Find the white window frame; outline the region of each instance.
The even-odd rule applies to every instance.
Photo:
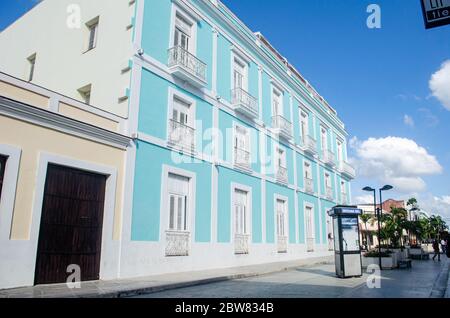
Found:
[[[177,15],[183,18],[187,22],[191,25],[191,31],[189,47],[189,51],[192,55],[196,56],[197,50],[197,32],[199,17],[193,16],[195,15],[190,14],[177,5],[173,3],[172,6],[171,20],[170,27],[169,48],[175,47],[175,37],[176,19]]]
[[[341,194],[347,194],[347,191],[346,182],[342,180],[340,182],[340,186]]]
[[[289,242],[289,204],[288,197],[278,194],[274,194],[274,201],[275,231],[275,238],[277,241],[278,233],[278,219],[277,202],[280,201],[284,201],[284,222],[283,226],[285,234],[281,236],[286,237]]]
[[[283,165],[281,167],[287,169],[287,150],[279,145],[275,145],[274,149],[275,157],[275,172],[277,171],[278,167],[280,167],[278,164],[280,160],[280,149],[282,152],[281,161]]]
[[[162,242],[162,248],[165,248],[166,244],[166,231],[169,231],[170,221],[169,200],[169,193],[168,186],[169,174],[178,175],[189,179],[189,195],[187,209],[186,213],[188,221],[187,222],[187,230],[190,234],[191,240],[195,232],[195,218],[196,196],[196,174],[190,171],[174,167],[167,165],[163,165],[162,168],[161,182],[160,211],[160,242]]]
[[[320,131],[321,145],[322,149],[324,152],[328,150],[329,149],[328,144],[328,130],[326,126],[320,125]],[[323,136],[325,136],[325,143],[323,143]],[[325,132],[325,134],[322,133]]]
[[[235,67],[236,63],[242,64],[244,72],[243,77],[243,82],[242,89],[247,92],[249,91],[249,65],[250,61],[242,54],[234,48],[232,48],[231,57],[231,89],[235,89],[234,75]]]
[[[196,128],[196,100],[185,94],[182,93],[171,87],[169,87],[168,96],[168,104],[167,121],[166,140],[169,141],[171,132],[170,127],[170,121],[172,118],[174,106],[174,102],[175,98],[180,100],[190,105],[190,112],[189,112],[191,123],[187,122],[190,126],[195,131],[194,140],[194,149],[196,149],[197,142],[196,137],[197,133]]]
[[[235,215],[234,205],[235,199],[235,191],[237,190],[242,191],[247,193],[247,201],[248,207],[246,217],[246,221],[247,227],[245,235],[249,235],[249,245],[252,241],[252,188],[249,186],[233,182],[231,185],[230,210],[231,216],[230,220],[231,220],[230,228],[231,238],[231,242],[234,242],[234,238],[237,233],[234,225],[236,224]]]
[[[304,232],[305,234],[305,245],[307,244],[308,236],[307,237],[308,232],[307,230],[308,226],[307,221],[308,220],[307,215],[307,208],[310,208],[311,210],[311,236],[310,238],[314,239],[314,248],[316,244],[315,241],[316,237],[315,228],[315,207],[312,203],[308,202],[305,201],[303,205],[304,216],[305,224]]]
[[[310,173],[310,177],[309,179],[313,180],[313,174],[312,163],[308,161],[305,160],[303,166],[303,173],[305,180],[307,177],[307,173],[308,171],[309,170]],[[308,168],[307,170],[307,165],[308,167],[309,169]]]
[[[97,47],[98,38],[99,34],[100,16],[98,16],[94,18],[85,23],[85,25],[87,29],[87,42],[85,45],[85,52],[89,52]],[[91,42],[91,39],[92,31],[95,26],[95,31],[93,43],[92,47],[90,46]]]
[[[299,108],[300,126],[300,127],[301,138],[304,144],[306,141],[306,136],[310,135],[309,134],[309,112],[308,112],[301,108]],[[302,129],[302,123],[305,122],[305,132],[303,136]],[[303,120],[304,116],[301,115],[305,114],[305,121]]]
[[[18,178],[21,156],[22,152],[21,148],[12,145],[0,144],[0,155],[7,157],[4,174],[2,190],[0,197],[0,245],[5,246],[1,242],[6,242],[10,240],[14,208]]]
[[[336,154],[338,159],[338,163],[344,162],[343,147],[343,141],[339,138],[337,138],[336,145]]]
[[[92,105],[92,84],[89,84],[82,87],[77,90],[79,94],[83,101],[82,102],[88,105]]]
[[[271,101],[270,106],[271,104],[271,109],[272,117],[277,116],[275,115],[284,117],[284,90],[282,90],[280,86],[279,86],[274,83],[272,83],[271,88]],[[274,101],[275,95],[278,95],[279,93],[279,113],[277,114],[275,114],[274,109]]]
[[[233,137],[232,146],[232,161],[233,165],[236,165],[235,150],[236,146],[235,143],[237,135],[237,129],[241,129],[246,131],[247,140],[246,144],[247,148],[242,150],[245,150],[249,152],[249,157],[250,163],[249,161],[250,168],[252,164],[252,147],[251,132],[250,128],[236,122],[233,122],[233,134],[232,139]]]
[[[333,188],[332,184],[331,175],[330,173],[325,171],[324,174],[324,179],[325,191],[328,188]],[[329,183],[327,182],[328,180],[329,182]],[[327,177],[328,175],[328,179]],[[327,186],[328,185],[330,186]]]

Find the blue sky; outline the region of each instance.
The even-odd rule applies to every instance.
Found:
[[[411,0],[340,0],[293,1],[289,0],[265,1],[254,0],[223,0],[225,4],[253,31],[261,31],[277,49],[282,54],[305,76],[336,110],[346,125],[353,147],[349,147],[349,154],[353,159],[360,176],[352,184],[353,199],[367,199],[360,189],[366,185],[379,187],[386,183],[396,183],[398,190],[384,196],[406,198],[411,195],[417,195],[428,212],[440,212],[450,218],[450,166],[450,113],[437,98],[433,97],[429,85],[432,74],[436,73],[444,62],[450,59],[450,26],[425,30],[419,1]],[[370,14],[366,12],[368,4],[377,3],[381,9],[381,29],[368,29],[366,22]],[[395,154],[390,148],[403,150]],[[375,139],[367,142],[370,137]]]
[[[419,0],[316,0],[312,1],[298,0],[263,1],[259,0],[222,0],[252,31],[261,31],[277,49],[282,54],[305,76],[336,110],[346,125],[351,143],[349,154],[358,170],[359,177],[352,183],[352,193],[355,200],[363,201],[367,199],[359,189],[366,185],[378,187],[386,183],[393,183],[397,188],[385,197],[406,198],[413,195],[418,197],[424,208],[434,213],[439,212],[450,218],[450,150],[448,138],[450,134],[450,65],[442,67],[443,63],[450,60],[450,25],[425,31]],[[4,28],[35,4],[36,0],[0,1],[0,29]],[[369,29],[365,23],[369,14],[365,11],[370,3],[377,3],[381,8],[382,29]],[[435,73],[434,90],[430,89],[430,80]],[[439,95],[440,99],[432,96],[433,92]]]

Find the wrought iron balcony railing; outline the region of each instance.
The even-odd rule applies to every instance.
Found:
[[[169,125],[170,125],[169,140],[170,145],[192,152],[195,151],[195,129],[179,122],[178,121],[170,120]]]
[[[314,183],[313,179],[307,178],[304,179],[305,185],[305,192],[312,194],[314,193]]]
[[[240,112],[247,116],[253,118],[257,118],[259,115],[259,108],[257,99],[241,88],[236,88],[232,90],[232,103],[235,110]]]
[[[276,166],[276,180],[281,183],[286,184],[288,183],[288,173],[287,168],[282,166],[278,166],[277,168]]]
[[[329,200],[333,200],[334,196],[333,198],[333,191],[332,187],[325,187],[325,197]]]
[[[166,247],[165,251],[167,256],[189,256],[190,240],[190,232],[180,231],[166,231]]]
[[[237,147],[235,147],[234,163],[235,165],[246,169],[250,169],[251,167],[251,159],[250,152],[244,149],[241,149]]]
[[[305,150],[307,152],[314,155],[315,154],[317,153],[317,144],[316,140],[312,137],[308,135],[305,135],[303,139]]]
[[[235,234],[235,254],[249,254],[249,242],[250,236],[246,234]]]
[[[278,134],[282,137],[283,137],[287,139],[291,139],[292,137],[292,123],[281,115],[277,115],[272,117],[272,127],[275,131]]]
[[[334,166],[336,163],[335,156],[334,152],[331,151],[327,149],[323,150],[323,159],[325,163],[326,164],[330,166]]]
[[[287,253],[287,245],[288,240],[286,236],[278,236],[277,239],[277,249],[278,253]]]
[[[343,160],[340,164],[340,169],[341,173],[346,175],[348,177],[352,179],[354,179],[356,176],[356,172],[355,168],[348,163],[344,161]]]
[[[183,48],[179,46],[175,46],[168,50],[169,56],[169,60],[168,65],[169,69],[173,74],[178,76],[184,80],[189,81],[195,86],[206,86],[206,73],[207,67],[205,63],[204,63],[195,56]]]

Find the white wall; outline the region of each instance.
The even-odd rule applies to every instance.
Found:
[[[92,84],[91,105],[98,107],[123,117],[128,116],[128,100],[119,103],[119,97],[125,95],[125,89],[129,87],[130,77],[130,71],[122,73],[123,68],[128,62],[132,55],[132,37],[133,29],[126,29],[131,23],[135,10],[135,4],[129,0],[45,0],[0,33],[0,71],[28,81],[29,69],[28,57],[35,53],[37,54],[35,73],[33,83],[50,89],[67,96],[81,100],[78,89],[88,84]],[[85,23],[98,16],[100,16],[97,47],[85,53],[89,34]],[[67,22],[70,15],[67,11],[71,4],[80,5],[81,28],[77,29],[69,28]]]

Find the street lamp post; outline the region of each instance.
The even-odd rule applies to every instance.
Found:
[[[373,188],[368,186],[363,188],[362,190],[364,191],[373,192],[374,200],[374,213],[375,213],[377,217],[378,231],[378,243],[379,261],[379,265],[380,271],[382,268],[381,247],[381,226],[382,206],[382,191],[386,191],[392,189],[393,187],[389,185],[385,185],[385,186],[380,189],[379,188],[380,200],[380,208],[377,208],[376,199],[376,190]]]

